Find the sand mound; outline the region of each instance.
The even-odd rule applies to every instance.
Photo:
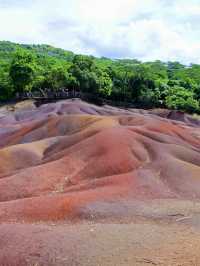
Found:
[[[200,143],[198,136],[199,128],[190,126],[188,124],[176,122],[137,110],[122,110],[109,106],[99,107],[77,100],[71,100],[44,105],[37,109],[13,113],[9,119],[5,117],[1,122],[0,132],[1,136],[0,145],[0,221],[6,221],[10,220],[23,221],[52,220],[78,218],[82,208],[88,204],[104,200],[135,199],[154,199],[167,198],[200,199],[200,155],[199,151]]]
[[[99,107],[77,100],[69,100],[43,105],[38,108],[25,110],[5,115],[0,118],[0,223],[39,223],[43,222],[70,223],[88,221],[99,222],[103,220],[119,222],[132,222],[136,219],[150,219],[150,221],[176,219],[178,214],[187,216],[188,212],[194,214],[199,212],[200,188],[200,129],[197,122],[186,121],[175,114],[162,115],[140,110],[124,110],[108,106]],[[48,265],[95,265],[93,264],[72,264],[52,263],[45,257],[42,263],[48,262]],[[35,231],[28,225],[19,228],[23,234],[27,229],[30,235]],[[14,254],[5,265],[14,265]],[[100,264],[98,265],[132,265],[134,264]],[[5,258],[0,251],[0,262]],[[159,202],[163,202],[163,208],[159,207]],[[59,232],[59,239],[61,239],[62,228]],[[19,265],[26,265],[22,260]],[[191,202],[196,202],[197,205],[193,206]],[[11,231],[16,229],[12,226]]]

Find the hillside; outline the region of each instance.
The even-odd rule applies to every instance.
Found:
[[[54,92],[62,88],[66,88],[70,90],[76,90],[86,94],[90,94],[92,99],[101,99],[108,100],[113,104],[134,106],[138,108],[165,108],[183,111],[190,113],[200,113],[200,65],[194,64],[186,66],[178,62],[162,62],[158,60],[154,62],[141,62],[135,59],[122,59],[96,58],[92,56],[80,55],[76,55],[72,52],[46,45],[38,45],[18,44],[4,41],[0,43],[0,100],[4,101],[15,98],[15,96],[24,92],[36,92],[42,89],[47,89]]]
[[[44,44],[37,44],[39,45],[33,44],[19,44],[7,41],[0,41],[0,58],[6,58],[6,57],[10,60],[12,57],[14,52],[18,49],[24,49],[28,51],[36,53],[38,55],[46,56],[55,58],[72,62],[73,58],[75,54],[73,52],[64,50],[60,48],[56,48],[50,45]],[[96,61],[100,64],[109,66],[110,65],[115,62],[117,62],[120,64],[129,66],[134,65],[140,63],[140,61],[136,60],[127,59],[121,60],[123,59],[117,59],[113,60],[108,58],[103,57],[101,58],[96,58]]]
[[[58,59],[69,61],[73,61],[72,60],[74,56],[73,52],[67,51],[64,50],[59,48],[55,48],[49,45],[37,45],[19,44],[6,41],[0,41],[0,59],[2,59],[6,58],[9,60],[11,60],[14,52],[18,49],[20,48],[38,54],[36,55],[52,57]]]
[[[30,103],[18,105],[15,112],[1,109],[0,130],[0,234],[1,241],[0,265],[55,265],[59,266],[92,265],[199,265],[200,261],[199,252],[200,244],[199,240],[200,188],[200,133],[199,122],[179,113],[168,113],[161,110],[151,111],[132,109],[122,109],[110,106],[97,106],[78,100],[67,100],[35,107]]]

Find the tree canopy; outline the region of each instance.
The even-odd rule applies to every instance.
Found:
[[[9,75],[12,81],[14,88],[16,92],[22,92],[26,90],[31,90],[33,84],[35,71],[35,65],[34,58],[33,54],[30,53],[21,49],[15,53],[12,61],[10,66]]]
[[[141,62],[135,59],[122,59],[96,58],[92,56],[80,55],[47,45],[22,45],[4,41],[0,43],[0,100],[12,99],[16,93],[27,91],[35,91],[46,88],[56,91],[60,88],[66,88],[78,90],[84,93],[88,93],[94,96],[120,103],[130,103],[137,107],[148,108],[160,107],[198,113],[200,112],[199,101],[200,103],[200,65],[194,64],[186,66],[178,62],[162,62],[158,60],[154,62]]]

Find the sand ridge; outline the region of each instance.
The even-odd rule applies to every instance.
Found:
[[[110,223],[115,230],[114,224],[121,224],[121,230],[136,230],[136,221],[140,231],[146,222],[150,231],[152,223],[166,235],[180,223],[180,228],[177,232],[178,236],[174,241],[174,246],[181,242],[181,230],[189,232],[198,226],[200,190],[200,128],[197,120],[193,120],[186,115],[161,111],[150,111],[131,109],[127,110],[109,106],[97,106],[77,100],[66,100],[16,112],[2,115],[0,121],[0,236],[6,227],[8,241],[0,253],[0,259],[1,265],[41,265],[95,265],[93,259],[87,263],[79,258],[68,260],[71,255],[67,254],[66,264],[58,260],[53,261],[52,255],[48,258],[37,250],[40,255],[37,262],[36,258],[29,261],[24,260],[26,250],[24,245],[15,263],[15,252],[9,259],[5,258],[9,245],[9,234],[19,228],[22,236],[27,231],[29,235],[30,247],[35,244],[36,239],[31,242],[30,238],[35,234],[34,224],[40,223],[42,230],[58,231],[60,242],[62,238],[62,230],[71,231],[67,224],[74,224],[81,233],[75,236],[73,241],[77,241],[76,237],[80,237],[81,244],[84,240],[84,231],[81,226],[91,222],[99,228],[98,240],[101,229],[103,223],[107,231]],[[112,236],[108,234],[108,239],[104,238],[105,244],[109,244],[115,255],[110,259],[111,253],[106,255],[109,261],[99,261],[100,255],[96,256],[96,265],[145,265],[149,263],[153,265],[190,265],[188,256],[185,264],[175,264],[177,259],[163,261],[164,252],[165,248],[161,248],[163,253],[160,261],[137,258],[136,254],[124,262],[125,251],[118,262],[111,241]],[[55,248],[55,243],[47,233],[43,241],[48,241],[63,257],[65,252],[74,252],[74,250],[65,250],[59,244]],[[54,230],[48,223],[54,223],[60,226]],[[195,238],[191,232],[191,238],[186,239],[193,244]],[[159,242],[159,236],[155,234],[151,239]],[[142,248],[137,247],[138,254],[142,255]],[[131,251],[131,238],[127,250]],[[14,241],[18,240],[18,235],[14,234]],[[170,239],[168,239],[167,250],[169,251]],[[125,248],[124,241],[119,248]],[[102,247],[98,246],[97,250],[102,252]],[[189,224],[184,222],[189,218]],[[155,249],[156,245],[151,248]]]

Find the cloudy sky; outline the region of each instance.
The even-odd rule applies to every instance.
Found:
[[[45,43],[70,50],[79,53],[116,58],[136,58],[145,61],[158,59],[166,61],[171,60],[177,60],[186,63],[200,63],[200,0],[0,0],[0,40],[8,40],[23,43]]]

